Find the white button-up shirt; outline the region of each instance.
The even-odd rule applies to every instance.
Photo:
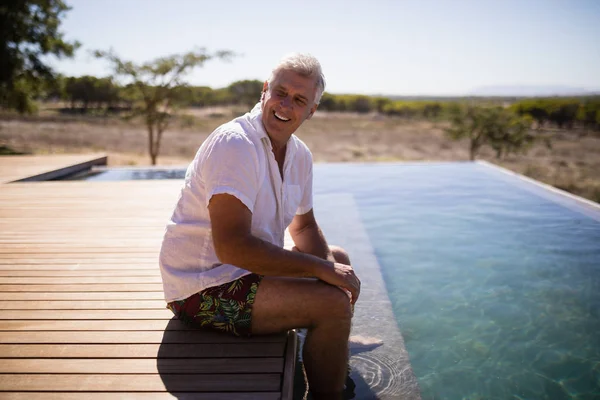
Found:
[[[270,140],[264,129],[261,119],[262,114],[259,102],[250,112],[219,127],[204,141],[187,170],[185,180],[174,211],[165,231],[159,259],[166,302],[184,299],[207,288],[227,283],[250,273],[233,265],[220,263],[216,255],[212,235],[208,205],[212,195],[225,193],[235,196],[252,212],[251,234],[283,248],[284,242],[284,232],[296,214],[304,214],[312,209],[312,156],[307,146],[293,134],[288,142],[283,170],[283,181],[273,153]]]

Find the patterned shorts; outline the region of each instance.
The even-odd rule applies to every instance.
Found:
[[[206,289],[185,299],[168,303],[167,307],[173,312],[178,319],[191,326],[211,328],[219,331],[231,333],[237,336],[251,336],[251,311],[257,290],[263,276],[255,274],[249,274],[234,281]]]

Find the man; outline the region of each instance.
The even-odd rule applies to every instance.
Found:
[[[319,62],[311,55],[294,54],[283,59],[264,84],[260,101],[251,112],[219,127],[203,143],[187,171],[184,185],[164,238],[159,259],[167,306],[183,321],[244,336],[252,334],[271,334],[295,328],[307,328],[303,359],[310,390],[315,398],[340,399],[347,371],[348,345],[353,307],[360,293],[360,284],[343,249],[329,247],[315,219],[312,208],[312,156],[305,144],[293,134],[304,121],[311,118],[316,110],[325,85]],[[287,226],[296,247],[291,251],[283,248],[284,232]]]

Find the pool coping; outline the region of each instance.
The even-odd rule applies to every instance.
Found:
[[[566,191],[534,179],[484,160],[478,160],[473,163],[492,169],[495,171],[518,180],[524,183],[523,187],[533,193],[539,195],[548,200],[549,200],[594,219],[600,223],[600,204]]]
[[[30,164],[35,164],[34,168],[26,168],[25,172],[18,173],[13,173],[13,175],[0,180],[0,184],[6,184],[28,182],[39,182],[44,181],[59,180],[80,172],[88,170],[97,165],[107,165],[108,161],[108,156],[103,153],[95,153],[86,155],[78,154],[69,154],[63,155],[59,154],[47,155],[15,155],[1,156],[5,162],[9,160],[4,167],[16,169],[24,165],[18,162],[25,160]],[[11,161],[16,160],[16,165]]]
[[[400,398],[410,400],[421,400],[419,384],[412,367],[400,324],[394,313],[381,266],[376,256],[372,241],[364,225],[358,205],[353,195],[346,192],[315,193],[315,216],[329,243],[340,246],[348,251],[352,260],[353,267],[361,280],[361,295],[355,307],[350,342],[350,363],[358,392],[356,394],[384,400]],[[287,243],[293,243],[290,236]],[[368,388],[368,394],[364,392]]]

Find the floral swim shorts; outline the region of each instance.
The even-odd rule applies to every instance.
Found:
[[[262,275],[250,274],[238,279],[215,287],[211,287],[193,295],[186,299],[168,303],[167,307],[171,310],[178,319],[191,326],[214,329],[219,331],[231,333],[237,336],[251,336],[251,311],[259,284],[262,279]]]

